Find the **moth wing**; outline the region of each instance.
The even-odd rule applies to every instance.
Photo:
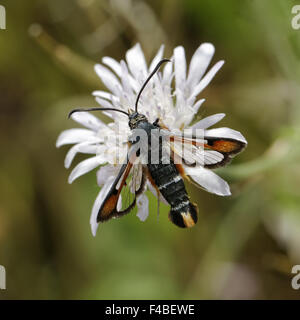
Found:
[[[243,141],[231,138],[216,137],[210,136],[206,136],[204,137],[207,142],[204,148],[210,152],[217,152],[218,154],[222,154],[224,158],[219,162],[215,163],[207,163],[206,162],[205,167],[213,169],[214,168],[218,167],[223,166],[231,162],[232,158],[244,150],[247,144]]]
[[[136,198],[143,190],[145,182],[145,176],[143,170],[143,166],[139,162],[135,152],[132,147],[128,154],[126,162],[122,165],[120,170],[100,207],[97,217],[97,222],[103,222],[108,220],[112,218],[120,217],[130,212],[134,207],[136,203]]]
[[[173,133],[169,131],[169,135],[164,129],[165,134],[168,138],[171,145],[171,149],[174,154],[175,161],[190,166],[200,165],[204,167],[212,169],[218,167],[228,164],[234,156],[241,152],[246,146],[246,142],[242,140],[226,137],[210,136],[206,135],[198,136],[194,134],[188,135],[183,135],[179,133]]]

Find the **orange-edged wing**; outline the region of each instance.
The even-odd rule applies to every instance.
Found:
[[[197,164],[211,169],[226,165],[231,161],[233,157],[239,153],[245,148],[246,144],[244,142],[230,138],[214,137],[205,136],[200,139],[194,136],[186,137],[178,135],[170,135],[170,139],[172,150],[178,158],[176,159],[181,159],[183,164],[190,166],[196,166]]]
[[[108,220],[114,217],[120,217],[130,212],[134,207],[136,203],[136,196],[140,194],[144,190],[145,180],[146,178],[143,171],[141,166],[139,170],[136,163],[135,165],[136,153],[132,152],[130,156],[127,157],[127,162],[123,164],[115,180],[105,198],[99,210],[97,217],[97,222],[103,222]],[[125,200],[124,198],[123,201],[128,203],[125,205],[125,209],[119,209],[118,203],[123,192],[125,188],[126,190],[127,188]],[[130,193],[133,193],[133,199],[130,199]]]
[[[247,144],[243,142],[238,140],[226,138],[209,137],[205,136],[204,139],[206,140],[206,144],[204,146],[205,150],[211,150],[219,153],[223,155],[224,158],[219,162],[212,164],[207,163],[206,162],[205,167],[210,168],[214,168],[226,165],[227,164],[231,161],[234,156],[243,151]]]

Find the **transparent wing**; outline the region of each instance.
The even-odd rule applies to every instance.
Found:
[[[178,163],[183,163],[189,166],[193,166],[200,165],[207,168],[214,168],[223,166],[230,162],[233,157],[239,153],[245,148],[246,144],[245,142],[231,138],[216,137],[203,135],[203,137],[196,136],[191,134],[190,136],[184,136],[179,133],[174,133],[163,129],[164,134],[167,139],[173,154],[174,161]]]
[[[136,201],[136,197],[144,190],[145,180],[146,179],[144,174],[142,165],[139,162],[135,152],[131,148],[128,155],[126,163],[123,164],[115,180],[107,194],[99,210],[97,218],[97,222],[102,222],[110,219],[114,217],[119,217],[130,212],[134,208]]]
[[[120,196],[119,204],[117,208],[116,216],[121,216],[129,212],[135,205],[137,196],[144,192],[145,188],[146,177],[144,167],[139,161],[138,157],[137,160],[133,165],[130,172],[127,177],[121,191]]]

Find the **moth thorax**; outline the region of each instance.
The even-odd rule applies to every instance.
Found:
[[[137,128],[139,122],[143,121],[147,121],[147,119],[145,115],[141,114],[135,112],[135,113],[129,115],[129,125],[130,129],[134,129]]]

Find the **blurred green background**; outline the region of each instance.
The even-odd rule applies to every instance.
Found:
[[[300,292],[291,288],[291,267],[300,263],[300,107],[300,32],[291,28],[291,9],[298,1],[276,0],[229,0],[225,1],[197,0],[134,1],[124,0],[37,0],[15,1],[0,1],[7,9],[7,30],[0,30],[0,139],[1,143],[0,208],[0,264],[7,268],[7,291],[0,290],[0,299],[243,299],[299,299]],[[189,230],[177,229],[168,220],[166,206],[157,221],[155,200],[151,198],[152,213],[145,223],[140,222],[133,213],[119,220],[114,220],[100,226],[96,238],[92,237],[89,224],[90,212],[98,191],[94,171],[68,185],[67,178],[70,171],[62,167],[67,148],[55,149],[55,141],[61,131],[78,125],[67,119],[67,112],[75,107],[97,106],[90,93],[95,89],[105,89],[94,73],[93,65],[107,55],[119,60],[123,59],[125,52],[137,42],[141,43],[149,62],[162,43],[166,45],[165,57],[169,57],[174,47],[180,44],[185,47],[188,60],[201,42],[211,42],[217,47],[213,62],[224,59],[226,63],[211,84],[202,94],[207,100],[200,110],[199,117],[224,112],[228,115],[219,125],[233,128],[242,132],[249,142],[248,148],[227,167],[217,171],[231,184],[232,196],[224,198],[207,193],[188,185],[192,199],[198,203],[200,218],[196,227]]]

